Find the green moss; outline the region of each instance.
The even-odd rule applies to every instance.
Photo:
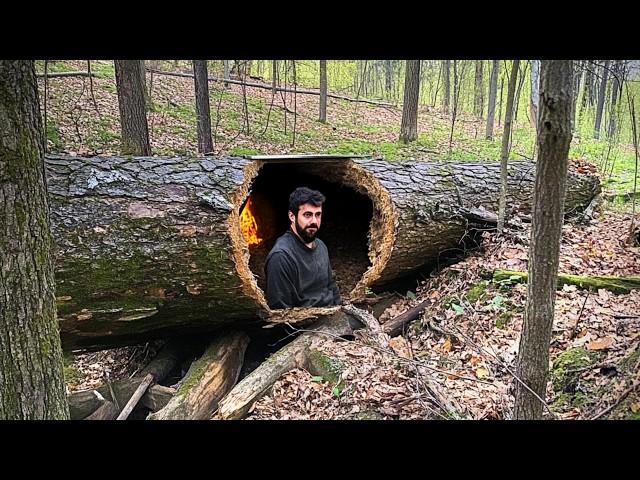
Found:
[[[342,391],[343,386],[341,384],[341,374],[344,369],[344,364],[338,360],[330,357],[317,350],[311,350],[309,353],[309,367],[315,375],[320,375],[325,379],[334,384]]]
[[[82,374],[73,366],[73,356],[69,353],[65,353],[63,356],[63,371],[64,375],[65,383],[72,385],[76,385],[80,382],[82,378]]]
[[[485,295],[486,289],[489,283],[488,281],[481,281],[471,286],[467,293],[466,292],[466,297],[469,302],[474,303],[481,299]]]
[[[199,359],[193,362],[184,378],[183,382],[177,390],[176,395],[185,395],[189,390],[200,382],[205,372],[208,365],[210,359],[203,356]]]
[[[572,348],[560,354],[553,363],[551,374],[552,383],[555,391],[562,391],[569,392],[573,390],[578,377],[578,372],[571,372],[571,370],[578,369],[592,365],[597,359],[599,355],[595,352],[590,352],[585,349],[581,348]]]
[[[554,411],[562,411],[567,409],[571,407],[576,408],[580,408],[584,407],[590,403],[589,397],[585,394],[581,392],[572,393],[562,392],[555,399],[550,408]]]

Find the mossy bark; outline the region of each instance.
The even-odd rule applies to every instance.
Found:
[[[210,345],[202,356],[192,364],[176,394],[163,409],[149,416],[149,420],[208,420],[217,408],[218,402],[236,383],[242,366],[245,352],[250,338],[242,332],[233,332],[219,337]]]
[[[65,390],[62,355],[55,307],[53,263],[50,256],[52,240],[49,224],[48,202],[43,164],[43,134],[38,99],[36,78],[33,61],[18,61],[0,60],[0,419],[69,419],[69,413]]]

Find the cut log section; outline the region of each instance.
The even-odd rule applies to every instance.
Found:
[[[324,340],[324,334],[339,336],[348,335],[352,333],[347,315],[339,312],[328,317],[321,319],[318,326],[311,326],[307,329],[315,330],[315,332],[304,332],[291,342],[272,355],[256,369],[241,381],[220,401],[218,411],[218,418],[227,420],[244,418],[254,403],[262,397],[283,374],[296,368],[303,368],[309,365],[309,353],[315,341]]]
[[[364,297],[368,288],[380,289],[389,282],[436,261],[442,252],[458,247],[475,221],[485,226],[497,209],[499,165],[494,163],[441,163],[305,157],[286,161],[242,158],[83,157],[47,156],[46,162],[52,229],[56,246],[56,296],[64,349],[108,347],[190,331],[209,331],[246,320],[295,321],[325,315],[336,309],[300,309],[294,312],[269,310],[264,295],[264,257],[287,226],[288,193],[302,184],[322,191],[327,197],[320,236],[328,246],[337,281],[345,298],[355,302]],[[531,162],[512,162],[509,167],[508,204],[529,212],[535,170]],[[565,206],[568,215],[584,209],[601,188],[595,176],[573,173],[569,176]],[[253,211],[254,239],[241,229],[241,213]]]
[[[209,420],[218,406],[218,402],[237,382],[243,362],[245,352],[250,338],[242,332],[233,332],[217,339],[208,347],[203,356],[192,364],[176,394],[168,404],[161,410],[149,416],[148,420]]]
[[[640,289],[640,277],[591,276],[584,276],[565,274],[558,274],[558,286],[567,285],[575,285],[580,288],[596,290],[603,289],[616,293],[626,294],[635,289]],[[524,272],[501,270],[496,270],[493,275],[493,280],[497,282],[503,281],[518,282],[526,282],[528,279],[528,274]]]

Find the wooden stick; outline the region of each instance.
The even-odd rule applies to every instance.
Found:
[[[405,325],[418,318],[429,302],[430,301],[426,300],[413,307],[402,314],[384,323],[383,328],[382,326],[384,332],[393,337],[399,335],[402,331]]]
[[[640,386],[640,380],[637,380],[633,385],[623,392],[617,400],[610,406],[594,416],[590,419],[595,420],[600,418],[608,413],[612,410],[618,405],[632,392]]]
[[[154,380],[154,376],[149,373],[144,378],[122,411],[115,420],[126,420],[132,411],[144,394]]]

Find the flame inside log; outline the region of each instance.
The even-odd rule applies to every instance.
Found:
[[[259,233],[257,223],[253,211],[252,198],[250,195],[240,215],[240,225],[242,233],[247,243],[250,247],[254,247],[260,245],[264,239]]]

